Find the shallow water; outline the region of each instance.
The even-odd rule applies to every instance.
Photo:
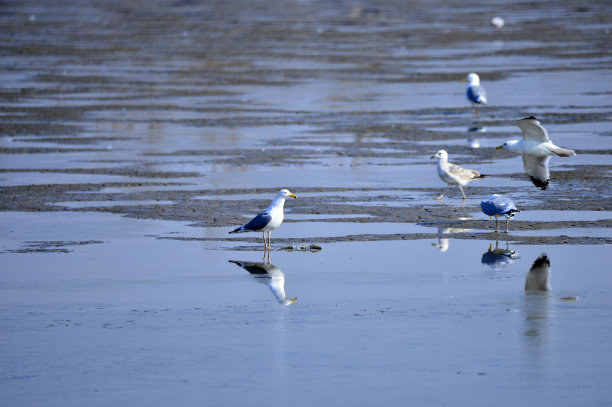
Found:
[[[286,298],[299,298],[292,305],[281,305],[265,280],[251,275],[228,260],[261,262],[263,252],[240,252],[223,242],[157,240],[154,236],[182,232],[187,226],[168,221],[130,220],[113,215],[67,214],[58,217],[41,214],[22,214],[20,226],[13,216],[0,216],[0,224],[10,234],[2,239],[2,293],[4,401],[41,405],[61,386],[63,401],[70,406],[89,396],[97,405],[123,394],[139,405],[138,397],[149,397],[152,387],[159,403],[200,401],[250,405],[240,394],[248,391],[251,400],[269,400],[270,392],[282,395],[284,402],[305,406],[330,397],[338,403],[391,402],[403,399],[435,404],[452,403],[457,397],[477,405],[499,399],[490,388],[503,379],[506,403],[529,402],[533,392],[545,394],[549,403],[596,401],[606,396],[610,373],[610,341],[600,340],[612,334],[608,320],[611,307],[607,246],[514,245],[508,242],[517,257],[502,269],[493,269],[481,259],[493,242],[451,239],[447,250],[442,253],[426,240],[326,244],[320,253],[272,251],[271,260],[283,273]],[[550,258],[549,291],[525,292],[526,277],[535,259],[544,252]],[[67,247],[70,253],[45,252],[27,253],[12,252],[27,242],[54,239],[77,239],[97,242]],[[367,394],[349,391],[356,383],[371,383]],[[75,227],[57,232],[62,217],[68,217]],[[139,376],[137,385],[124,374],[132,371]],[[36,387],[38,391],[22,394],[23,385]]]

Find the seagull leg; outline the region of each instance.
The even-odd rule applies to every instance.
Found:
[[[264,246],[264,250],[267,249],[266,235],[264,230],[263,234]]]
[[[506,229],[505,233],[508,233],[509,221],[510,220],[506,218]]]
[[[498,219],[496,215],[495,220],[495,231],[497,234],[498,230]]]
[[[465,193],[464,195],[464,191],[461,185],[458,185],[459,189],[460,188],[463,198],[464,201],[466,198]]]
[[[273,248],[271,246],[271,231],[269,231],[268,234],[268,249],[269,249]]]
[[[433,199],[435,199],[441,201],[442,201],[442,199],[445,194],[448,190],[450,186],[451,185],[447,185],[447,188],[443,191],[444,192],[437,197]]]

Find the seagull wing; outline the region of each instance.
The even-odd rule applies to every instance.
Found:
[[[526,118],[517,121],[516,124],[521,129],[523,136],[523,140],[528,140],[542,142],[550,141],[547,131],[544,127],[541,126],[539,121],[534,118]]]
[[[467,97],[472,103],[486,104],[487,102],[485,89],[481,86],[477,85],[473,86],[469,86],[466,92]]]
[[[258,231],[264,228],[272,219],[271,213],[264,211],[259,214],[255,217],[249,222],[242,227],[243,230],[248,231]]]
[[[530,178],[534,185],[540,189],[545,190],[549,183],[549,178],[550,178],[548,165],[551,157],[549,156],[541,157],[543,156],[527,155],[527,154],[522,156],[523,158],[524,169],[526,173]]]
[[[514,203],[511,199],[507,197],[502,195],[497,195],[499,196],[494,196],[492,200],[493,203],[499,211],[499,213],[506,214],[510,211],[513,210],[517,211],[515,210],[517,209]]]
[[[460,166],[455,164],[449,163],[448,172],[452,175],[459,178],[469,180],[482,176],[477,171],[473,170],[466,169]]]

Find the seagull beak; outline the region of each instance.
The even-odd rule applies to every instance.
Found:
[[[430,158],[430,159],[437,158],[437,156],[436,155],[432,155]]]
[[[293,198],[297,198],[298,197],[294,194],[289,194],[289,196]]]
[[[297,301],[298,299],[296,296],[295,298],[286,300],[287,305],[291,304]]]
[[[498,146],[496,148],[497,150],[502,149],[503,149],[503,145]]]
[[[462,82],[467,82],[467,79],[466,78],[462,78],[461,81]]]

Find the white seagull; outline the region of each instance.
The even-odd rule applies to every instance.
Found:
[[[497,29],[501,29],[504,25],[505,23],[502,17],[496,16],[491,19],[491,25],[492,25]]]
[[[447,189],[436,199],[441,199],[448,189],[449,185],[456,185],[460,188],[464,201],[466,198],[462,187],[466,185],[473,180],[487,177],[474,170],[466,169],[458,165],[454,164],[448,162],[448,153],[444,150],[440,150],[430,158],[437,158],[437,168],[438,174],[441,180],[448,184]]]
[[[466,90],[466,96],[469,102],[471,102],[473,107],[473,114],[477,115],[480,111],[478,109],[480,105],[486,105],[487,103],[486,91],[480,84],[479,76],[475,73],[470,73],[461,81],[468,82],[468,86]]]
[[[236,264],[247,271],[261,282],[266,284],[269,288],[278,302],[283,305],[289,305],[297,301],[297,297],[293,298],[287,298],[285,291],[285,275],[280,269],[270,262],[248,262],[229,260],[229,262]]]
[[[535,186],[542,190],[546,189],[549,183],[550,178],[548,165],[551,156],[569,157],[576,155],[575,151],[556,146],[550,139],[546,130],[535,117],[530,116],[516,122],[517,126],[521,129],[523,136],[523,140],[510,140],[495,149],[506,149],[522,156],[525,171]]]
[[[519,212],[511,199],[507,197],[497,194],[493,194],[485,201],[481,201],[481,210],[487,215],[491,217],[495,216],[495,232],[498,232],[498,217],[504,216],[506,220],[506,233],[508,233],[508,226],[509,220],[513,218],[515,213]]]
[[[271,249],[271,231],[279,227],[284,219],[284,203],[287,198],[297,198],[297,196],[286,189],[281,189],[267,209],[256,216],[250,221],[244,225],[228,233],[259,232],[263,232],[263,236],[265,249]],[[266,231],[268,235],[268,239],[266,243]]]

